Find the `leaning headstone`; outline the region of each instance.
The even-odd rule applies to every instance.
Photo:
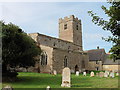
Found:
[[[99,73],[96,73],[96,76],[99,76]]]
[[[104,72],[100,72],[99,75],[100,77],[104,77]]]
[[[57,75],[57,71],[55,69],[53,72],[53,75]]]
[[[83,72],[83,76],[86,76],[86,72]]]
[[[62,82],[61,86],[64,87],[71,87],[71,83],[70,79],[71,81],[70,74],[71,76],[70,69],[67,67],[63,69],[62,76]]]
[[[94,73],[93,70],[90,74],[90,77],[94,77]]]
[[[110,72],[110,77],[114,78],[115,76],[114,77],[114,72]]]
[[[79,76],[79,71],[76,71],[76,76]]]
[[[50,86],[47,86],[46,90],[50,90]]]
[[[5,86],[5,87],[1,89],[3,90],[12,90],[14,89],[10,86]]]
[[[119,76],[119,73],[117,71],[116,76]]]

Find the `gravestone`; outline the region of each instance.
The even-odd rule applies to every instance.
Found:
[[[110,72],[110,77],[114,78],[115,76],[114,77],[114,72]]]
[[[96,76],[99,76],[99,73],[96,73]]]
[[[86,76],[86,72],[83,72],[83,76]]]
[[[76,71],[76,76],[79,76],[79,71]]]
[[[110,71],[106,71],[104,72],[108,74],[107,75],[111,74],[108,72]]]
[[[108,73],[106,71],[104,74],[104,77],[108,77]]]
[[[90,74],[90,77],[94,77],[94,73],[93,70]]]
[[[10,86],[5,86],[5,87],[1,89],[3,90],[12,90],[14,89]]]
[[[63,69],[62,76],[62,82],[61,86],[64,87],[71,87],[71,83],[70,79],[71,81],[70,74],[71,76],[70,69],[67,67]]]
[[[99,75],[100,77],[104,77],[104,72],[100,72]]]
[[[53,72],[53,75],[57,75],[57,71],[55,69]]]
[[[47,86],[46,90],[50,90],[50,86]]]
[[[119,73],[117,71],[116,76],[119,76]]]

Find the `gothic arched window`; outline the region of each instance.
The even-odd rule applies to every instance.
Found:
[[[78,25],[76,25],[76,29],[78,30]]]
[[[41,62],[41,65],[47,65],[47,56],[46,52],[42,52],[41,55],[41,60],[40,58]]]
[[[66,64],[68,63],[67,56],[65,56],[64,61],[64,67],[65,67],[69,66]]]

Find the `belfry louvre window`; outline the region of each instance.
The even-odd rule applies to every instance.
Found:
[[[76,29],[78,30],[78,25],[76,25]]]
[[[67,24],[65,24],[64,27],[64,29],[67,29]]]
[[[66,64],[68,63],[67,56],[65,56],[64,61],[64,67],[65,67],[69,66]]]
[[[47,56],[46,52],[42,52],[41,55],[41,59],[40,57],[41,63],[41,65],[47,65]]]

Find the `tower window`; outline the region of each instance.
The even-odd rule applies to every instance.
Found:
[[[76,25],[76,29],[78,30],[78,25]]]
[[[64,29],[67,29],[67,24],[65,24],[64,27]]]

